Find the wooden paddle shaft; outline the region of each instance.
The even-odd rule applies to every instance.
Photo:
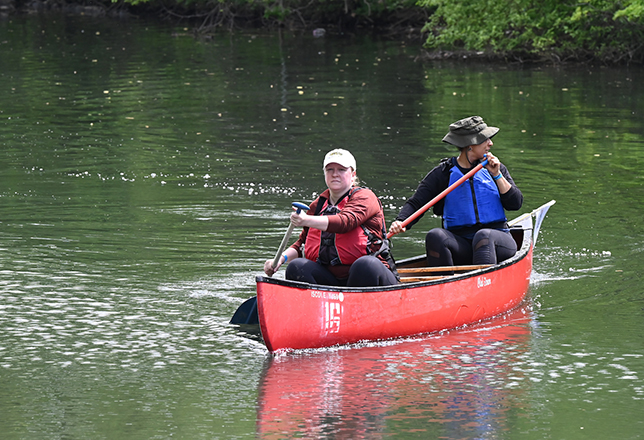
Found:
[[[294,224],[290,223],[286,233],[285,234],[280,245],[272,263],[273,270],[277,267],[282,253],[285,249],[288,243],[288,241],[294,229]],[[296,212],[299,214],[302,210],[310,210],[308,206],[302,203],[297,202],[293,202],[292,206],[296,208]]]
[[[288,241],[294,229],[294,225],[290,224],[285,235],[284,236],[276,254],[272,263],[272,266],[274,270],[277,266],[280,258],[288,243]]]
[[[425,212],[431,207],[460,185],[465,181],[470,178],[475,174],[487,164],[487,158],[447,188],[402,222],[402,227],[406,227],[406,226]],[[390,233],[386,236],[389,238],[395,234]]]

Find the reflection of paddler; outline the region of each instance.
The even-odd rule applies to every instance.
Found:
[[[396,431],[421,429],[442,435],[454,433],[463,438],[478,436],[505,423],[506,413],[517,400],[510,397],[521,390],[510,385],[522,374],[512,369],[513,362],[527,351],[530,334],[530,315],[522,308],[482,325],[423,339],[370,347],[340,349],[268,358],[259,386],[257,427],[260,438],[320,437],[359,438],[368,433],[383,433],[392,420],[397,421]]]

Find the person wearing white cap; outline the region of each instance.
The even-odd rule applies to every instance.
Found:
[[[447,266],[473,264],[495,264],[511,257],[516,253],[517,245],[509,232],[504,210],[519,210],[523,202],[523,195],[514,182],[508,170],[489,150],[493,146],[492,137],[499,133],[499,128],[488,126],[480,116],[472,116],[452,123],[442,141],[455,146],[460,150],[458,156],[444,159],[421,180],[414,195],[407,201],[390,227],[389,233],[397,234],[413,226],[422,216],[418,217],[405,228],[401,223],[486,158],[488,164],[433,206],[434,215],[442,216],[443,227],[430,230],[426,236],[427,261],[430,266]]]
[[[348,150],[334,149],[326,154],[323,163],[323,170],[327,189],[311,203],[309,212],[291,213],[291,224],[303,228],[297,241],[282,254],[277,267],[273,268],[273,260],[266,260],[263,271],[271,277],[284,263],[288,262],[285,276],[287,279],[325,285],[362,287],[391,285],[399,283],[394,261],[389,250],[384,213],[379,199],[370,189],[358,186],[356,159]]]

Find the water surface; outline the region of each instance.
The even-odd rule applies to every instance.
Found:
[[[361,438],[639,438],[644,395],[642,253],[644,245],[642,222],[642,70],[638,68],[530,67],[462,63],[419,63],[414,45],[352,36],[315,39],[306,35],[242,33],[197,41],[178,28],[143,22],[35,16],[6,19],[0,24],[0,345],[0,425],[4,438],[283,438],[306,437]],[[555,198],[538,240],[528,301],[517,312],[482,325],[442,335],[271,357],[256,336],[239,331],[227,324],[235,309],[254,292],[254,278],[279,245],[292,201],[311,201],[324,187],[320,164],[326,150],[344,146],[356,155],[360,179],[381,196],[390,222],[425,174],[453,149],[439,141],[452,121],[474,114],[501,128],[492,151],[508,166],[525,197],[523,213]],[[422,253],[425,232],[440,222],[428,214],[417,227],[393,240],[398,259]]]

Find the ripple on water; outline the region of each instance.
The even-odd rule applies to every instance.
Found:
[[[567,248],[552,246],[542,246],[536,248],[533,265],[534,266],[531,278],[531,283],[538,284],[551,282],[561,280],[572,280],[600,275],[613,266],[614,260],[610,251],[602,251],[586,249],[575,251]]]
[[[10,273],[6,271],[1,275],[2,301],[0,308],[0,351],[3,355],[0,364],[3,368],[20,371],[44,371],[53,366],[64,368],[78,365],[105,370],[126,369],[133,371],[165,368],[193,363],[198,359],[224,359],[233,351],[242,352],[251,348],[248,354],[267,353],[262,343],[241,336],[228,322],[239,300],[217,284],[198,283],[194,285],[163,285],[156,289],[124,281],[117,287],[110,281],[97,277],[94,283],[87,283],[88,273],[63,273],[55,283],[45,281],[47,277],[35,271],[23,273],[26,277],[7,279]],[[247,275],[238,275],[240,289],[248,286]],[[196,286],[207,294],[194,294]]]

